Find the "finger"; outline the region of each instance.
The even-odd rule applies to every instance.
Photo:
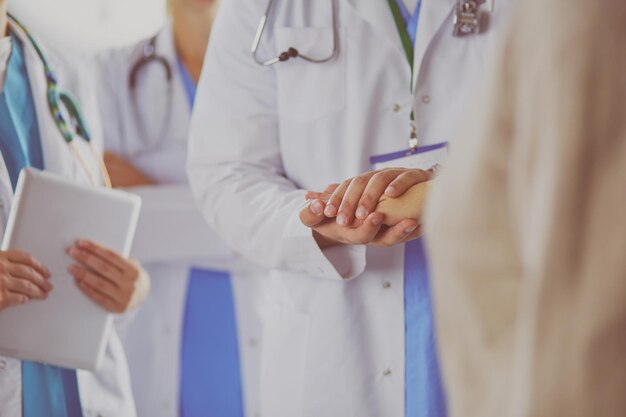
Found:
[[[397,197],[405,193],[411,187],[419,183],[425,182],[430,180],[432,176],[432,171],[425,171],[417,169],[414,169],[407,171],[400,175],[388,185],[384,193],[390,197]]]
[[[31,299],[27,296],[19,293],[16,293],[9,291],[4,294],[3,298],[2,296],[3,301],[1,310],[4,308],[21,305],[26,303]]]
[[[335,217],[338,213],[338,209],[340,205],[344,195],[348,188],[352,180],[353,179],[348,179],[339,185],[332,194],[327,203],[324,212],[325,216],[331,218]]]
[[[384,217],[381,213],[373,213],[365,219],[359,227],[349,228],[341,228],[345,231],[347,238],[345,243],[358,244],[369,244],[374,240],[380,231]]]
[[[78,240],[75,246],[82,250],[87,251],[99,257],[100,259],[124,272],[127,272],[133,269],[132,264],[125,258],[116,252],[108,248],[102,246],[90,240]]]
[[[78,249],[77,247],[71,247],[68,251],[68,253],[71,257],[82,265],[100,276],[109,280],[115,283],[119,282],[124,273],[121,269],[104,260],[98,256],[85,250]]]
[[[36,270],[32,267],[21,264],[16,263],[12,263],[7,266],[7,271],[12,277],[27,280],[31,282],[43,291],[48,293],[53,287],[49,280],[47,279]]]
[[[394,179],[406,170],[402,169],[385,169],[374,174],[369,181],[365,189],[361,194],[357,204],[358,206],[355,212],[356,218],[361,219],[365,218],[374,211],[379,201],[385,190]]]
[[[309,201],[303,209],[301,209],[299,216],[301,221],[305,226],[310,227],[315,227],[327,219],[324,214],[325,203],[317,199]]]
[[[82,292],[89,298],[97,304],[106,310],[111,312],[120,313],[122,309],[113,299],[92,286],[85,280],[76,280],[77,285]]]
[[[93,288],[97,289],[104,294],[115,300],[121,300],[120,294],[121,294],[119,283],[109,279],[85,268],[79,265],[72,265],[68,268],[68,272],[78,281],[87,281]]]
[[[337,223],[342,226],[351,225],[355,218],[358,203],[371,178],[372,178],[376,175],[367,175],[354,177],[344,195],[338,210]],[[358,217],[361,220],[367,217],[367,215],[362,215]]]
[[[321,192],[315,192],[309,191],[305,196],[305,200],[310,200],[317,199],[325,201],[328,201],[332,194],[331,193]]]
[[[324,193],[330,194],[334,193],[337,188],[338,188],[340,184],[338,183],[332,183],[334,184],[330,184],[324,189]]]
[[[385,230],[381,233],[373,240],[372,245],[379,246],[387,247],[402,243],[403,243],[413,237],[418,230],[418,222],[413,219],[406,219],[393,226]]]
[[[6,288],[11,292],[26,296],[30,299],[37,299],[42,300],[47,298],[48,293],[42,290],[36,285],[29,281],[25,279],[10,277],[6,282]]]
[[[33,268],[43,276],[46,278],[50,278],[51,274],[49,270],[44,266],[30,254],[24,252],[18,251],[7,251],[6,253],[8,261],[15,263],[19,263]]]

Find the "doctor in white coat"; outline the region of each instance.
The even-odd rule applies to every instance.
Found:
[[[2,30],[0,41],[0,67],[2,98],[2,148],[3,156],[0,160],[0,236],[4,233],[13,197],[13,188],[17,173],[12,153],[7,151],[14,145],[13,139],[6,135],[11,124],[30,123],[38,128],[37,132],[21,138],[27,142],[39,137],[38,143],[30,143],[30,149],[41,148],[41,152],[34,150],[46,171],[85,183],[92,181],[102,182],[98,159],[84,139],[74,136],[74,143],[86,164],[86,169],[67,145],[48,108],[46,74],[44,66],[24,31],[13,22],[7,22],[6,1],[0,0],[0,26]],[[125,354],[117,334],[112,331],[102,368],[96,373],[78,370],[75,379],[79,396],[73,395],[73,404],[59,403],[59,380],[50,378],[53,367],[0,357],[0,417],[26,417],[53,416],[73,417],[75,412],[82,412],[83,417],[136,417]],[[71,270],[84,293],[108,310],[120,313],[137,304],[145,293],[148,285],[147,276],[135,265],[118,257],[128,274],[116,278],[111,275],[103,274],[99,277],[82,268]],[[61,86],[72,94],[83,112],[97,154],[102,150],[101,126],[94,89],[88,74],[78,62],[61,57],[40,45]],[[26,272],[41,270],[36,261],[26,260],[23,266],[16,265],[22,257],[3,251],[0,255],[1,270],[0,285],[0,311],[15,305],[46,298],[46,293],[55,289],[41,283],[36,272]],[[101,261],[112,257],[97,250],[75,246],[70,253],[80,262],[92,266],[92,273],[100,270],[92,264],[92,254],[99,254]],[[10,122],[4,118],[6,108],[19,112]],[[111,291],[112,285],[128,285],[129,290],[122,293]],[[24,89],[14,90],[18,86],[28,85],[32,97],[32,106],[27,104],[30,98]],[[34,380],[32,374],[34,368],[43,379]],[[113,302],[112,295],[123,296],[124,300]],[[30,377],[23,379],[23,372],[28,368]],[[71,390],[64,386],[66,395],[72,396]],[[28,274],[23,276],[16,267]],[[49,282],[54,285],[54,275]]]
[[[414,48],[413,73],[388,1],[327,0],[274,0],[255,57],[263,62],[283,54],[275,65],[259,65],[250,53],[252,41],[269,2],[254,0],[232,0],[224,3],[215,25],[193,117],[188,167],[192,186],[207,220],[231,247],[262,266],[272,268],[271,279],[264,287],[263,324],[260,395],[261,415],[275,417],[405,416],[405,328],[403,282],[404,245],[398,245],[415,232],[414,224],[405,235],[376,235],[386,247],[374,247],[366,234],[344,238],[348,244],[328,246],[299,220],[306,190],[317,190],[370,170],[370,157],[406,150],[410,134],[410,114],[413,109],[419,147],[454,139],[456,123],[471,98],[470,92],[505,29],[510,0],[495,0],[473,4],[490,17],[479,24],[480,33],[459,37],[453,36],[457,0],[422,0]],[[298,53],[314,59],[332,58],[319,64],[299,58]],[[381,228],[370,222],[369,231]],[[339,37],[333,49],[334,31]]]
[[[137,407],[140,416],[171,417],[178,416],[181,407],[186,416],[196,415],[188,409],[184,375],[186,328],[189,318],[190,273],[194,268],[229,271],[231,277],[245,415],[257,416],[258,355],[261,333],[255,305],[257,279],[251,279],[247,265],[223,244],[202,218],[188,186],[185,168],[187,141],[195,83],[199,77],[217,6],[217,1],[169,0],[168,4],[171,20],[157,35],[128,48],[106,52],[97,57],[100,89],[99,99],[103,120],[107,127],[105,134],[106,161],[114,185],[128,188],[143,197],[143,206],[132,255],[142,261],[151,275],[152,290],[146,301],[131,319],[122,323],[118,329],[128,356]],[[200,408],[222,407],[208,400],[213,396],[220,402],[227,402],[229,411],[211,410],[216,417],[221,412],[234,414],[235,400],[222,394],[215,384],[223,385],[222,390],[230,392],[224,375],[213,370],[211,380],[200,376],[206,402]],[[215,334],[205,353],[208,360],[226,362],[212,347],[223,342],[219,334]],[[215,317],[196,317],[200,325],[209,320],[221,320],[219,311]],[[207,297],[204,304],[216,304],[215,297]],[[202,360],[194,365],[201,367]]]

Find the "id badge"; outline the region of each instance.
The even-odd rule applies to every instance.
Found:
[[[373,170],[379,170],[387,168],[408,168],[426,170],[432,169],[442,165],[448,157],[448,143],[444,142],[436,144],[420,147],[414,150],[407,150],[381,155],[370,157],[370,163]]]

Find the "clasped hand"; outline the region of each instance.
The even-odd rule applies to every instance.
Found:
[[[93,301],[110,312],[122,313],[136,306],[149,292],[149,279],[146,273],[137,262],[125,258],[113,251],[88,240],[80,240],[66,251],[76,263],[71,265],[68,272],[73,276],[77,285],[82,292]],[[45,300],[53,289],[50,271],[31,255],[22,251],[0,251],[0,311],[6,308],[23,304],[33,300]]]
[[[331,184],[323,192],[310,192],[306,194],[307,203],[300,213],[301,222],[312,229],[318,244],[323,248],[339,244],[365,244],[375,246],[390,246],[414,239],[421,235],[421,213],[432,175],[431,171],[412,169],[393,168],[376,171],[371,171],[349,179],[339,184]]]

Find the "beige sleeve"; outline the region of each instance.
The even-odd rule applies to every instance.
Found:
[[[626,1],[557,0],[552,2],[529,0],[520,11],[513,49],[512,97],[514,118],[509,159],[510,182],[507,188],[516,242],[522,267],[513,387],[512,416],[537,417],[613,417],[626,416],[626,215],[626,56]]]

